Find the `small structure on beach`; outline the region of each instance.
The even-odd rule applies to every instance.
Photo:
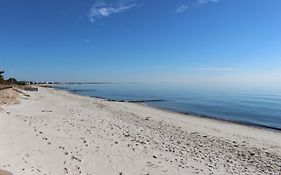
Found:
[[[27,91],[38,91],[39,89],[35,87],[25,87],[24,90]]]

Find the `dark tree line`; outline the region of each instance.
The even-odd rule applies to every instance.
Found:
[[[4,81],[4,76],[3,78],[4,71],[0,71],[0,81]]]
[[[14,78],[10,78],[6,80],[5,80],[3,75],[4,73],[4,71],[0,71],[0,84],[9,84],[7,85],[14,84],[19,84],[17,80]]]

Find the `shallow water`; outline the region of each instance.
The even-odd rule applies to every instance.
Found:
[[[80,95],[98,97],[113,100],[118,100],[142,102],[152,106],[178,112],[186,113],[224,120],[232,121],[240,123],[277,129],[281,130],[281,91],[271,90],[236,89],[224,88],[193,88],[186,86],[169,85],[162,83],[164,84],[92,84],[69,84],[59,85],[58,88],[65,89]]]

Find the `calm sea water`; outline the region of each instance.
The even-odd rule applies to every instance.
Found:
[[[231,121],[246,124],[276,129],[281,130],[281,91],[244,89],[210,88],[192,88],[185,86],[168,85],[163,83],[163,84],[152,85],[144,84],[103,84],[59,85],[58,88],[65,89],[77,94],[87,96],[98,97],[113,100],[138,101],[142,101],[145,103],[154,107],[161,108],[178,112],[187,113],[207,117]]]

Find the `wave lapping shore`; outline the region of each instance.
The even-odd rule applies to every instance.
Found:
[[[22,98],[20,104],[2,106],[3,110],[0,114],[0,137],[1,141],[0,148],[0,168],[11,172],[15,175],[35,175],[42,174],[51,175],[74,174],[90,175],[97,174],[114,174],[118,175],[135,174],[170,174],[274,174],[281,174],[281,132],[257,128],[221,121],[196,117],[155,109],[141,104],[113,102],[100,99],[75,95],[68,92],[45,88],[40,88],[38,92],[28,92],[29,97]]]

